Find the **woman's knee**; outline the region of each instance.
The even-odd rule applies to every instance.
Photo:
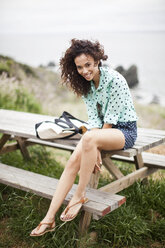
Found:
[[[66,171],[68,172],[66,173],[72,173],[74,174],[78,172],[80,167],[80,155],[78,154],[74,155],[72,154],[66,165],[65,170]]]
[[[95,137],[94,136],[94,132],[90,131],[92,132],[87,132],[83,135],[82,140],[82,149],[85,150],[89,150],[96,145]]]

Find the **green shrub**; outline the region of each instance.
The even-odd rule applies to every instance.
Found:
[[[33,69],[29,66],[28,65],[19,63],[19,65],[23,70],[27,76],[32,75],[30,76],[36,77],[36,74]]]
[[[27,90],[23,88],[18,89],[17,88],[15,92],[16,96],[15,98],[14,105],[16,110],[20,110],[30,112],[40,113],[41,111],[41,106],[39,105],[34,97],[35,96],[33,96],[27,92]]]
[[[41,107],[34,97],[28,93],[25,89],[21,88],[20,89],[16,89],[13,93],[13,95],[7,94],[9,93],[3,94],[5,93],[0,92],[0,108],[16,110],[21,111],[37,113],[41,113]]]
[[[8,76],[13,77],[13,76],[17,78],[19,80],[23,79],[30,76],[37,78],[37,73],[36,75],[35,68],[34,70],[31,66],[21,63],[17,62],[13,59],[9,57],[1,55],[0,56],[0,75],[4,72],[6,72]]]
[[[0,63],[0,76],[3,72],[7,73],[8,77],[10,73],[10,69],[9,66],[5,63]]]
[[[32,94],[29,93],[28,90],[23,87],[19,82],[14,80],[14,79],[1,76],[0,81],[0,108],[9,109],[15,110],[28,112],[41,113],[42,111],[41,106]]]

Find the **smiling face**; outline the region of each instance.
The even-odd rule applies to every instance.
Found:
[[[99,70],[98,66],[99,62],[96,62],[92,56],[86,54],[82,54],[78,56],[74,59],[74,60],[78,73],[88,81],[94,80],[93,81],[96,83],[100,82],[99,81]]]

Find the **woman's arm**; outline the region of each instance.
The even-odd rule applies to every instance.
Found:
[[[104,123],[103,128],[102,126],[103,129],[108,128],[112,128],[112,124]]]
[[[112,124],[104,123],[103,128],[102,126],[103,129],[108,128],[112,128]],[[91,128],[91,132],[92,130],[96,130],[100,128]]]

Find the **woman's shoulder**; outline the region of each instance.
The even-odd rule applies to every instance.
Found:
[[[100,69],[104,79],[105,77],[106,79],[106,80],[108,83],[110,85],[114,83],[118,84],[116,85],[121,84],[125,84],[123,85],[127,84],[127,83],[124,77],[118,72],[114,69],[113,68],[105,67],[101,67]]]

